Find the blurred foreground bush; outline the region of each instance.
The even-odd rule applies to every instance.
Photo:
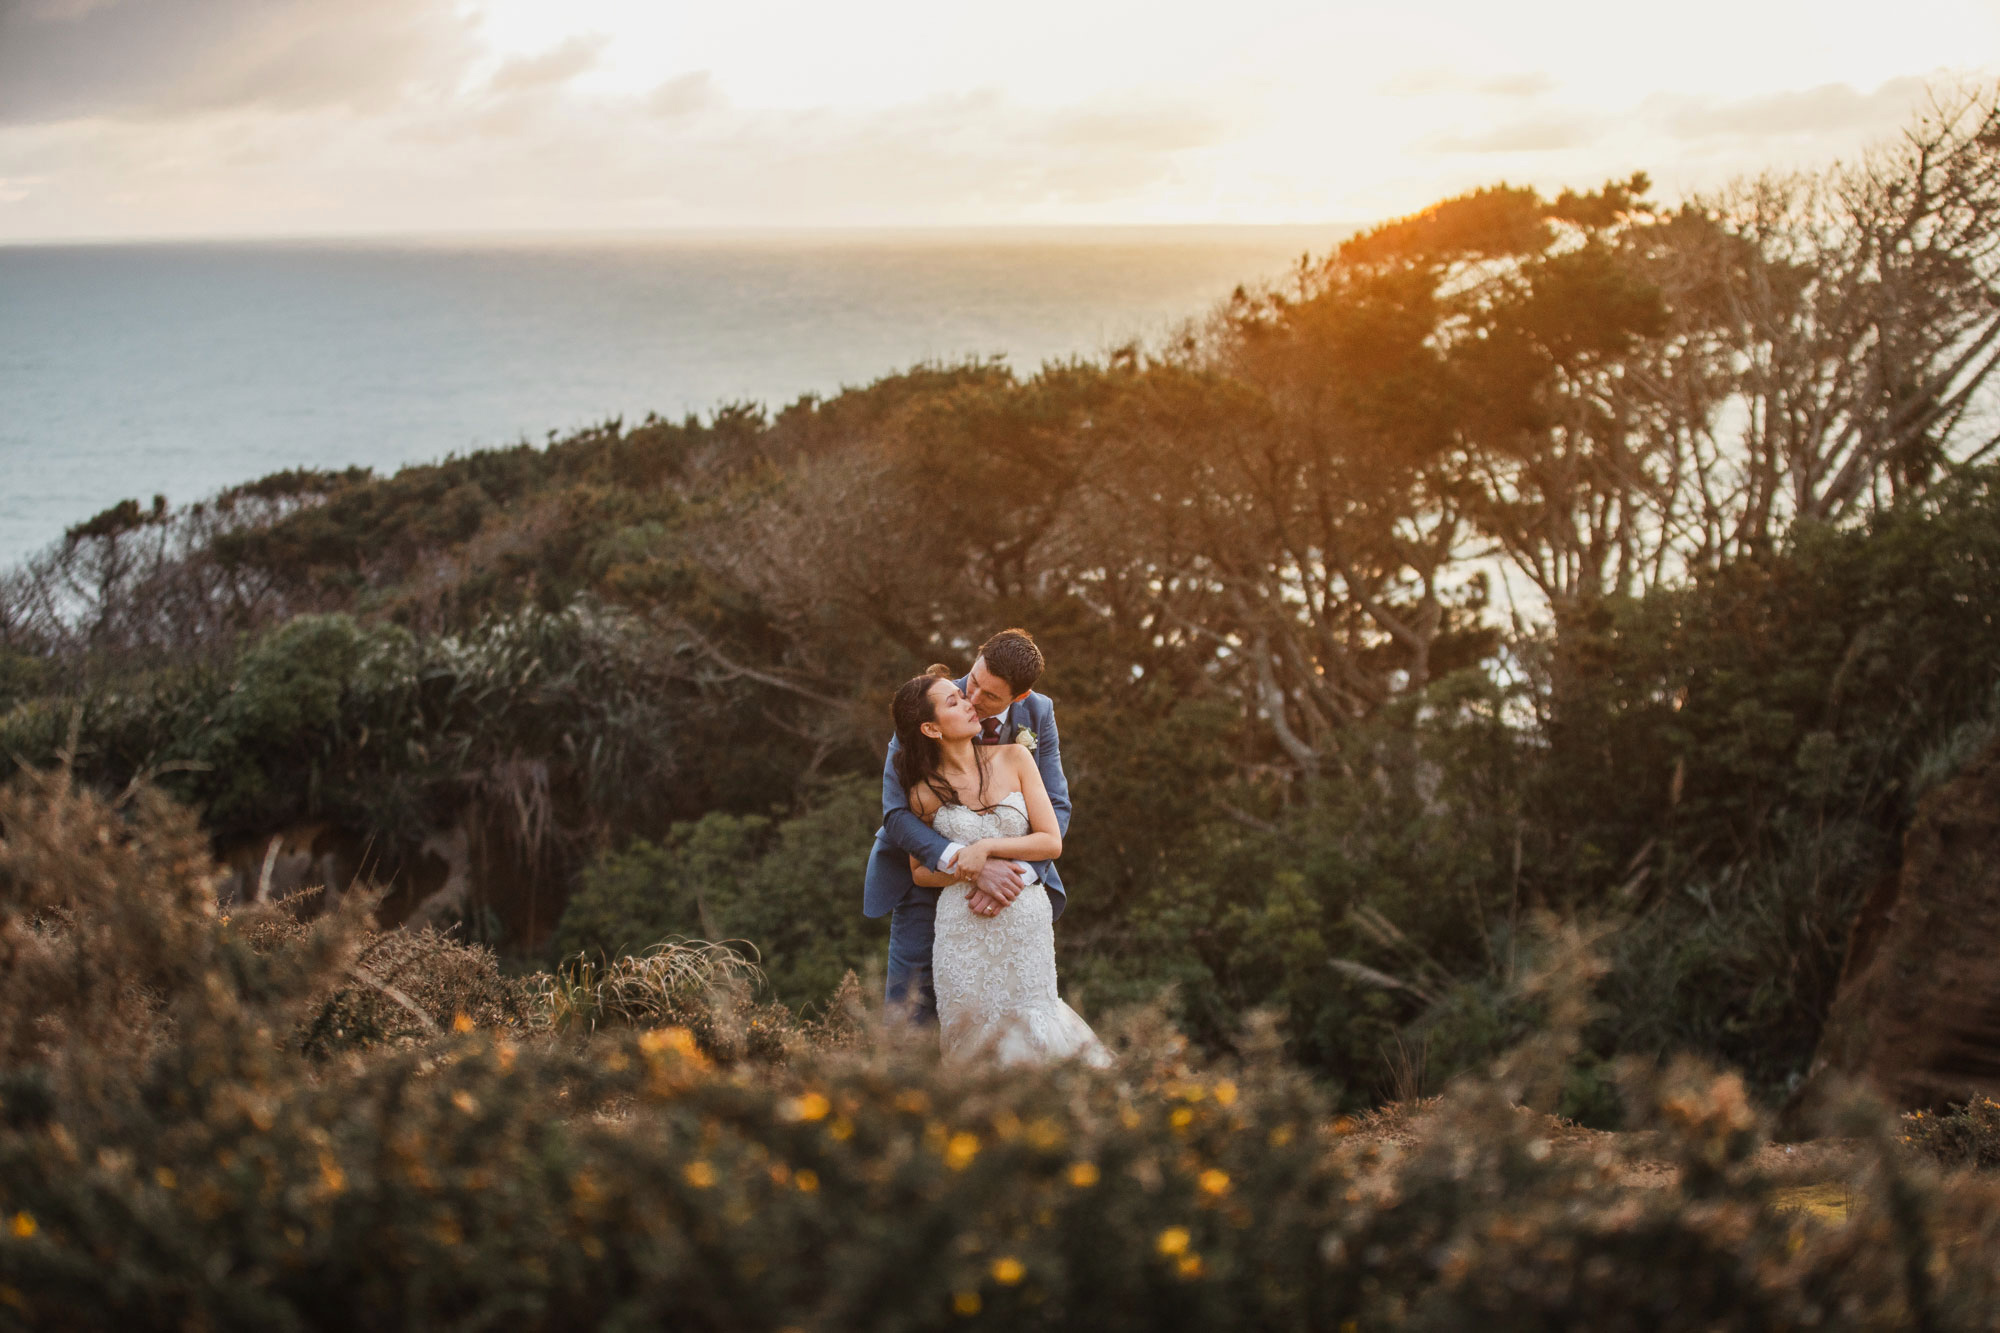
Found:
[[[1401,1150],[1363,1133],[1254,1026],[1238,1064],[1207,1064],[1158,1019],[1142,1015],[1112,1034],[1122,1057],[1113,1071],[948,1069],[886,1031],[847,1046],[794,1044],[780,1061],[717,1064],[685,1028],[491,1028],[491,1011],[466,1010],[439,1035],[312,1058],[297,1035],[373,949],[356,907],[294,929],[219,918],[210,903],[213,869],[192,816],[142,788],[122,811],[52,775],[26,774],[0,794],[0,1324],[30,1328],[822,1328],[1990,1328],[2000,1319],[2000,1193],[1978,1177],[1943,1180],[1899,1151],[1886,1122],[1864,1119],[1857,1210],[1840,1226],[1783,1211],[1748,1161],[1761,1127],[1737,1080],[1687,1065],[1627,1078],[1627,1091],[1681,1168],[1677,1185],[1621,1185],[1618,1150],[1556,1151],[1543,1115],[1575,1050],[1594,964],[1577,936],[1557,934],[1528,994],[1551,1024],[1483,1078],[1454,1086],[1419,1144]]]
[[[1903,1140],[1948,1167],[2000,1168],[2000,1104],[1989,1098],[1979,1097],[1940,1113],[1912,1112],[1903,1117]]]

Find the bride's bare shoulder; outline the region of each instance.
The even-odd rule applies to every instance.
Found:
[[[1023,746],[1016,744],[1007,744],[995,747],[1002,770],[1012,773],[1018,773],[1033,766],[1033,759],[1029,751]]]

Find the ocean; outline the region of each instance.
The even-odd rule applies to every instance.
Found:
[[[925,361],[999,355],[1024,374],[1051,359],[1098,355],[1129,341],[1158,342],[1244,284],[1280,277],[1303,253],[1322,254],[1347,229],[1334,227],[1139,228],[1030,231],[19,246],[0,246],[0,569],[59,539],[65,528],[128,496],[185,503],[283,467],[364,465],[381,470],[624,418],[677,417],[747,400],[778,408],[806,393],[825,395]]]

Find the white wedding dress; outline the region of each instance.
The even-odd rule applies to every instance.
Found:
[[[1042,1064],[1075,1057],[1102,1068],[1111,1058],[1085,1021],[1058,997],[1051,905],[1046,889],[1036,882],[994,917],[982,917],[969,910],[966,890],[955,885],[941,891],[937,910],[932,965],[944,1056],[952,1061],[986,1057],[1000,1064]],[[937,832],[963,845],[985,838],[1025,836],[1030,830],[1024,797],[1014,792],[984,815],[958,803],[940,808],[932,823]]]

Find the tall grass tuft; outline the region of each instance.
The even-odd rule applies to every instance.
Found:
[[[539,1018],[555,1030],[593,1032],[604,1026],[650,1028],[677,1026],[693,1032],[708,1055],[729,1059],[748,1054],[771,1058],[781,1055],[795,1026],[783,1006],[755,1003],[754,996],[763,979],[757,963],[723,942],[666,940],[637,953],[611,958],[580,953],[563,960],[554,972],[537,974],[533,981]]]

